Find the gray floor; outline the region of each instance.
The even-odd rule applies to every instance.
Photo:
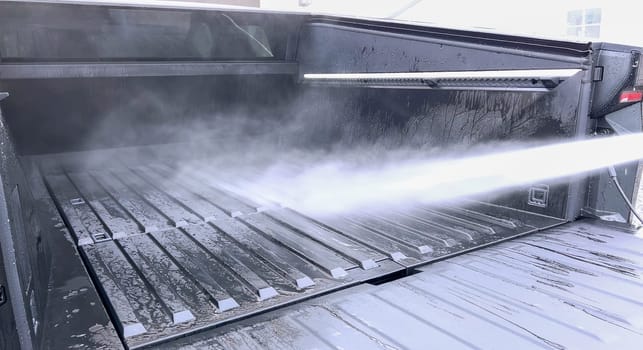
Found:
[[[434,349],[640,349],[643,342],[643,240],[627,232],[590,220],[582,220],[552,229],[429,265],[418,274],[380,285],[362,285],[255,318],[228,328],[224,327],[166,344],[167,348],[282,349]]]

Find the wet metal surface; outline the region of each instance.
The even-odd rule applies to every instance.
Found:
[[[396,273],[405,273],[406,269],[470,249],[559,224],[561,220],[478,202],[465,203],[466,209],[451,207],[432,208],[420,206],[398,211],[356,213],[340,217],[309,217],[279,205],[264,207],[227,188],[221,188],[191,173],[171,174],[172,168],[162,164],[140,166],[117,165],[107,169],[88,169],[62,166],[45,172],[44,179],[80,250],[119,332],[128,347],[132,348],[156,343],[278,307],[306,298]]]
[[[251,319],[224,329],[214,330],[165,344],[168,349],[299,349],[306,348],[331,349],[640,349],[643,342],[643,240],[627,232],[590,220],[582,220],[545,231],[435,263],[422,268],[420,273],[377,286],[365,284]]]

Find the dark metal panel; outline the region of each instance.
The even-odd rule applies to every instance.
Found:
[[[13,315],[13,335],[6,337],[8,341],[13,342],[9,337],[17,337],[21,347],[26,349],[37,348],[41,339],[45,305],[47,297],[47,289],[50,270],[50,255],[44,240],[44,233],[38,223],[38,216],[33,198],[25,181],[24,173],[17,159],[4,114],[4,110],[0,110],[0,243],[5,281],[5,305],[4,309],[10,308],[9,314]],[[1,99],[8,95],[2,94]]]
[[[582,113],[586,105],[585,94],[581,95],[581,88],[590,87],[589,83],[583,85],[584,74],[578,74],[562,82],[560,86],[548,93],[522,93],[514,92],[419,90],[312,87],[303,85],[302,95],[307,97],[297,102],[295,106],[305,118],[307,127],[298,136],[303,141],[293,147],[326,147],[330,144],[339,149],[346,149],[382,147],[386,149],[410,149],[443,147],[448,150],[458,147],[465,149],[494,140],[522,142],[565,141],[585,132],[587,118]],[[543,208],[529,204],[529,191],[531,186],[526,186],[508,196],[499,197],[495,194],[487,199],[496,203],[541,214],[563,218],[567,218],[568,184],[559,185],[555,182],[547,181],[542,183],[550,187],[548,204]]]
[[[12,326],[10,335],[22,338],[22,348],[64,348],[82,346],[99,349],[119,349],[121,343],[83,266],[71,236],[51,199],[42,193],[33,196],[30,189],[45,187],[36,167],[24,167],[30,171],[25,177],[23,168],[16,158],[7,132],[5,120],[0,119],[0,156],[0,177],[2,184],[2,195],[0,216],[2,216],[0,232],[5,266],[10,266],[11,279],[7,286],[16,322],[1,323]],[[12,315],[3,307],[3,315]],[[40,182],[36,185],[32,184],[33,179]],[[18,346],[7,346],[12,350]]]
[[[605,168],[594,172],[588,181],[584,195],[585,202],[583,209],[583,214],[593,217],[600,217],[611,221],[630,222],[631,211],[621,196]],[[618,135],[641,132],[643,128],[643,111],[641,102],[607,114],[598,124],[599,129],[608,128],[608,132]],[[618,179],[626,194],[632,202],[636,203],[640,180],[639,167],[639,161],[628,163],[615,166]]]
[[[293,62],[182,62],[156,62],[144,63],[140,62],[106,63],[46,63],[30,64],[26,63],[20,64],[0,63],[0,80],[7,79],[41,79],[66,78],[130,77],[185,76],[232,75],[260,75],[264,74],[285,75],[295,75],[298,71],[297,63]]]
[[[592,78],[593,70],[586,70],[581,77],[580,84],[578,97],[576,98],[575,91],[570,90],[559,93],[559,104],[563,104],[566,98],[573,102],[576,99],[576,126],[574,134],[574,139],[580,139],[584,138],[593,131],[589,118],[588,118],[592,101],[592,91],[593,87]],[[587,177],[582,175],[571,176],[567,192],[567,197],[564,202],[559,199],[558,205],[565,207],[563,217],[570,221],[580,217],[587,186]]]
[[[260,3],[256,0],[224,0],[202,1],[176,1],[154,0],[148,0],[140,2],[134,2],[127,0],[96,1],[92,0],[59,0],[55,1],[47,0],[12,0],[6,2],[23,3],[39,3],[50,4],[54,3],[70,5],[77,5],[97,7],[132,8],[146,8],[176,10],[201,10],[212,11],[231,10],[230,4],[237,5],[233,8],[234,12],[245,13],[253,13],[262,14],[274,12],[256,8]],[[300,13],[292,13],[292,15],[303,15]],[[244,8],[240,6],[254,6]]]
[[[479,31],[434,27],[428,24],[418,23],[411,23],[403,21],[396,21],[389,19],[373,19],[369,20],[357,18],[347,18],[319,15],[311,18],[310,23],[332,24],[364,29],[384,31],[395,33],[413,34],[440,39],[447,39],[460,41],[464,43],[473,43],[488,46],[494,46],[525,51],[533,50],[533,55],[552,54],[573,57],[585,57],[590,53],[591,47],[590,43],[553,40]]]
[[[11,322],[15,327],[16,336],[21,348],[30,350],[34,348],[34,333],[33,324],[29,321],[28,293],[32,291],[28,284],[33,278],[33,271],[30,265],[30,258],[25,250],[24,237],[25,231],[17,225],[23,225],[22,220],[17,186],[7,195],[4,188],[10,184],[0,172],[0,226],[0,233],[3,263],[3,272],[6,277],[6,283],[5,290],[14,318]],[[10,342],[17,341],[6,336]]]
[[[4,240],[7,238],[2,234],[2,240],[0,243],[0,348],[5,349],[16,349],[20,348],[20,336],[16,321],[13,309],[13,305],[9,283],[5,271],[5,266],[3,250]],[[2,230],[6,229],[2,226]]]
[[[541,48],[537,51],[520,49],[520,38],[513,37],[514,40],[485,42],[484,37],[467,41],[467,35],[453,35],[447,38],[429,31],[405,29],[393,30],[388,27],[382,27],[341,23],[312,22],[305,25],[302,30],[298,51],[298,60],[300,64],[300,74],[309,73],[356,73],[379,72],[427,72],[481,70],[575,68],[579,68],[587,64],[588,47],[573,55],[545,53],[547,48]]]
[[[161,144],[194,140],[194,131],[198,129],[204,138],[206,131],[221,130],[221,124],[231,126],[249,120],[270,127],[271,123],[289,120],[293,110],[289,102],[295,92],[294,78],[287,75],[219,75],[211,76],[136,77],[126,78],[0,80],[0,91],[9,91],[12,97],[1,101],[8,126],[14,138],[17,151],[22,155],[50,153]],[[239,116],[254,116],[249,118],[239,118]]]
[[[95,287],[82,263],[81,258],[71,234],[65,227],[63,221],[50,198],[41,200],[39,205],[40,221],[49,225],[42,225],[51,239],[49,243],[52,251],[51,278],[49,282],[48,301],[45,311],[46,317],[45,321],[42,325],[43,338],[41,348],[55,349],[84,347],[98,349],[123,349],[122,343],[108,315]]]
[[[629,47],[623,47],[618,49],[598,49],[594,55],[595,65],[597,69],[601,69],[601,73],[594,85],[592,96],[592,104],[589,113],[591,117],[598,118],[627,106],[627,104],[620,103],[619,99],[620,93],[624,90],[632,90],[636,84],[637,76],[637,71],[640,64],[641,48]]]

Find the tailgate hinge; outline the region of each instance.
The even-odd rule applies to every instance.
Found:
[[[602,81],[603,79],[604,67],[602,66],[596,66],[593,71],[592,77],[592,81],[595,82]]]

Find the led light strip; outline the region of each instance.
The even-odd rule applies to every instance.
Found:
[[[335,81],[342,80],[377,80],[400,79],[422,79],[426,80],[477,79],[536,79],[540,80],[568,78],[581,71],[581,69],[550,69],[548,70],[504,70],[482,71],[461,71],[439,72],[414,72],[392,73],[307,73],[303,75],[304,80],[331,80]]]

